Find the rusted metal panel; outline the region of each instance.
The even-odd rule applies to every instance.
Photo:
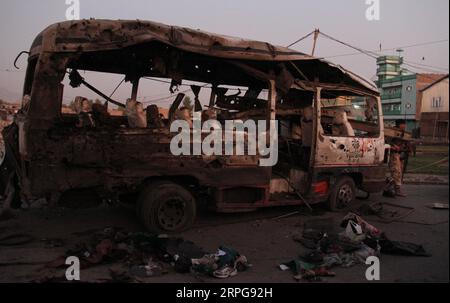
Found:
[[[53,24],[43,31],[35,41],[31,49],[31,56],[37,55],[38,52],[76,52],[81,50],[87,52],[99,50],[116,49],[138,44],[156,41],[176,47],[183,50],[221,58],[234,59],[265,60],[269,61],[298,60],[312,59],[314,57],[280,46],[274,46],[266,42],[249,40],[210,33],[198,30],[148,21],[126,21],[100,20],[90,19],[92,20],[69,21]],[[52,40],[50,45],[45,43],[46,37]]]
[[[383,164],[385,146],[384,139],[377,138],[339,137],[319,135],[317,146],[317,150],[314,166],[319,167],[323,166],[328,167],[366,166],[371,166]]]

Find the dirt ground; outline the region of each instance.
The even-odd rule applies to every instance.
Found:
[[[332,231],[340,231],[339,223],[346,213],[331,213],[318,208],[312,216],[304,209],[301,214],[281,219],[273,219],[297,210],[299,208],[286,207],[264,210],[246,214],[223,214],[201,213],[194,228],[180,235],[187,240],[192,241],[207,251],[215,252],[219,246],[224,244],[233,247],[248,258],[253,267],[225,281],[207,277],[199,279],[190,274],[178,274],[168,264],[168,273],[160,277],[148,278],[147,282],[210,282],[214,283],[229,282],[237,283],[254,282],[296,282],[289,271],[283,272],[278,268],[278,264],[297,258],[305,249],[291,238],[305,227],[320,227]],[[63,255],[68,248],[88,237],[94,232],[111,226],[124,228],[129,231],[142,231],[143,227],[138,223],[133,212],[120,208],[99,207],[88,209],[77,210],[67,209],[55,209],[51,210],[35,209],[17,212],[14,219],[0,222],[0,238],[11,233],[25,233],[33,235],[35,240],[22,246],[6,247],[0,246],[0,282],[29,282],[49,273],[44,267],[45,263]],[[392,202],[415,208],[414,212],[400,222],[382,223],[375,216],[364,216],[367,221],[386,232],[390,239],[422,244],[433,257],[413,257],[381,255],[381,282],[449,282],[449,210],[435,210],[426,206],[431,203],[448,203],[448,186],[419,185],[410,185],[405,187],[408,197],[394,200],[374,195],[365,203],[379,201]],[[357,265],[350,268],[334,268],[335,277],[323,278],[323,282],[367,282],[365,278],[366,265]],[[82,282],[97,282],[110,278],[109,269],[113,264],[104,264],[80,271]],[[44,239],[64,239],[63,247],[48,247]],[[64,270],[60,269],[54,273],[63,275]]]

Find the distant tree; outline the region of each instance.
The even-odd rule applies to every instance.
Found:
[[[194,107],[191,99],[189,96],[186,96],[183,100],[182,105],[183,103],[183,107],[187,108],[191,112],[192,112]]]

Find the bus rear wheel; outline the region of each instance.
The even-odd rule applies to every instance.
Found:
[[[354,204],[356,196],[356,186],[354,181],[351,177],[347,176],[343,176],[338,179],[333,188],[328,202],[329,208],[332,211],[343,211],[348,209]]]

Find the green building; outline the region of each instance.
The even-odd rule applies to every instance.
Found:
[[[418,129],[419,125],[421,105],[420,104],[420,90],[443,75],[435,74],[418,74],[409,72],[402,68],[403,58],[399,56],[382,56],[377,59],[377,74],[378,80],[375,81],[380,91],[384,117],[385,126],[394,126],[395,120],[400,119],[406,120],[407,126],[407,131],[414,132]]]

